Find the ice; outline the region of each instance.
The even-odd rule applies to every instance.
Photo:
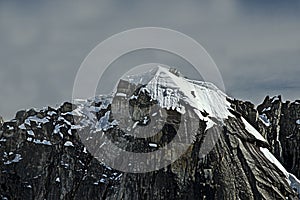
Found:
[[[300,125],[300,119],[298,119],[297,121],[296,119],[296,124]]]
[[[265,138],[251,125],[242,117],[242,120],[244,124],[247,131],[251,134],[258,140],[265,142],[267,142]]]
[[[60,178],[58,176],[55,180],[56,182],[60,182]]]

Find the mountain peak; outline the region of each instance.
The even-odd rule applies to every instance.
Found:
[[[181,113],[185,113],[185,106],[191,106],[197,114],[199,118],[208,122],[208,129],[216,122],[213,122],[212,118],[219,120],[221,123],[226,118],[233,115],[229,112],[230,104],[227,100],[228,96],[211,83],[199,81],[190,80],[181,76],[178,76],[179,72],[174,69],[169,69],[158,65],[153,69],[145,73],[126,77],[122,80],[128,81],[129,84],[141,85],[141,90],[147,90],[152,99],[157,101],[161,108],[171,109],[176,110]],[[116,95],[121,95],[117,90]],[[201,113],[206,113],[209,115],[204,115]],[[133,99],[133,96],[129,97]]]
[[[1,198],[14,199],[135,199],[287,199],[297,199],[298,195],[294,190],[300,191],[300,181],[291,172],[299,174],[299,158],[297,149],[299,145],[295,144],[295,131],[299,130],[299,115],[289,115],[299,108],[300,104],[290,104],[278,107],[275,102],[269,110],[267,101],[260,109],[268,117],[270,126],[265,126],[259,119],[258,112],[252,104],[231,99],[211,83],[190,80],[178,75],[178,71],[157,66],[158,67],[146,73],[127,77],[120,81],[113,96],[98,96],[92,99],[78,101],[74,104],[65,103],[56,108],[47,107],[39,111],[33,109],[20,111],[16,114],[16,118],[3,124],[0,131],[0,166],[2,177]],[[285,148],[291,146],[291,150],[285,150],[283,156],[285,163],[281,164],[273,154],[274,149]],[[137,129],[141,130],[137,134],[155,133],[147,137],[131,134]],[[280,130],[286,134],[274,138],[274,130]],[[278,123],[285,117],[286,123]],[[123,152],[129,153],[131,156],[124,156]],[[289,160],[296,160],[291,164]],[[282,113],[277,110],[284,109]],[[151,168],[153,163],[156,168]]]

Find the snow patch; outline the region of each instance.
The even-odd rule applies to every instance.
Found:
[[[278,96],[274,97],[271,103],[275,103],[273,102],[278,101],[280,100]]]
[[[14,159],[13,160],[4,162],[5,165],[9,165],[10,164],[20,162],[18,161],[22,160],[22,158],[20,154],[16,154]],[[9,155],[11,155],[10,153]]]
[[[289,174],[289,179],[291,183],[290,186],[294,189],[296,189],[299,194],[300,192],[300,180],[294,175],[290,173]]]
[[[32,116],[28,117],[25,121],[26,124],[30,125],[31,120],[32,122],[36,122],[37,124],[41,123],[44,124],[50,121],[46,118],[48,117],[40,118],[39,118],[35,116]]]
[[[25,124],[24,123],[18,126],[20,128],[18,129],[26,130]]]
[[[35,136],[34,132],[32,130],[28,130],[27,133],[27,134],[31,136]]]
[[[50,141],[46,140],[35,139],[34,138],[33,143],[37,144],[48,145],[48,146],[52,145]]]
[[[291,188],[296,189],[300,194],[300,180],[294,175],[288,172],[282,165],[275,157],[267,148],[264,148],[260,147],[261,152],[262,152],[267,159],[271,162],[276,165],[279,170],[283,172],[283,173],[286,177],[287,182],[288,182],[291,187]]]
[[[271,109],[271,107],[266,107],[268,108],[265,108],[261,111],[263,112],[272,110]]]
[[[265,138],[251,125],[242,117],[242,120],[244,124],[247,131],[251,134],[257,139],[264,142],[267,142]]]
[[[74,147],[73,143],[70,141],[66,141],[64,144],[64,146],[71,147],[69,146]]]
[[[51,116],[58,114],[54,111],[49,111],[46,113],[50,116]]]
[[[126,97],[127,95],[124,93],[118,93],[114,96]]]
[[[152,147],[156,147],[159,146],[155,143],[149,143],[149,146]]]
[[[97,122],[96,126],[96,130],[99,131],[106,131],[114,126],[118,125],[117,121],[115,120],[114,120],[111,122],[109,122],[110,111],[107,111],[104,116],[100,118],[101,119]]]
[[[267,116],[265,115],[267,114],[261,114],[263,115],[259,115],[261,121],[268,127],[272,124],[271,123]]]

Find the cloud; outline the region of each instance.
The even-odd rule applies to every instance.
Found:
[[[8,118],[13,117],[15,112],[22,108],[36,107],[40,108],[48,104],[53,105],[71,99],[73,82],[80,64],[88,53],[100,42],[112,35],[131,28],[147,26],[159,26],[178,30],[194,38],[205,47],[217,64],[222,74],[227,91],[232,95],[238,98],[248,99],[258,103],[267,94],[277,94],[281,93],[287,98],[299,98],[299,63],[300,30],[299,13],[293,11],[299,8],[299,4],[294,1],[290,3],[282,3],[278,1],[266,3],[259,1],[239,1],[231,0],[219,2],[215,1],[200,2],[196,1],[165,1],[161,2],[145,1],[133,1],[129,3],[122,1],[28,1],[24,2],[14,0],[10,1],[0,1],[0,93],[0,114]],[[177,62],[185,66],[184,62],[169,56],[152,54],[146,55],[137,54],[139,60],[133,55],[128,59],[122,60],[129,66],[141,62],[145,59],[148,63],[153,58],[163,62],[172,63]],[[193,72],[185,75],[191,76]]]

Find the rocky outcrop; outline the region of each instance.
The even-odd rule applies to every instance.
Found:
[[[290,102],[291,101],[283,102],[282,103],[281,96],[270,98],[266,97],[263,103],[257,107],[260,116],[267,121],[266,136],[268,140],[272,145],[272,151],[277,158],[281,161],[286,169],[293,173],[300,178],[300,154],[299,156],[300,148],[300,101]]]
[[[264,100],[262,104],[258,105],[256,109],[252,103],[238,100],[233,100],[231,101],[233,109],[234,109],[242,115],[267,139],[270,145],[270,149],[275,156],[284,166],[287,170],[294,174],[298,177],[300,177],[300,154],[299,156],[300,148],[300,121],[298,121],[300,118],[300,103],[299,99],[294,102],[286,101],[288,102],[282,102],[281,96],[276,96],[271,99],[268,95]]]

